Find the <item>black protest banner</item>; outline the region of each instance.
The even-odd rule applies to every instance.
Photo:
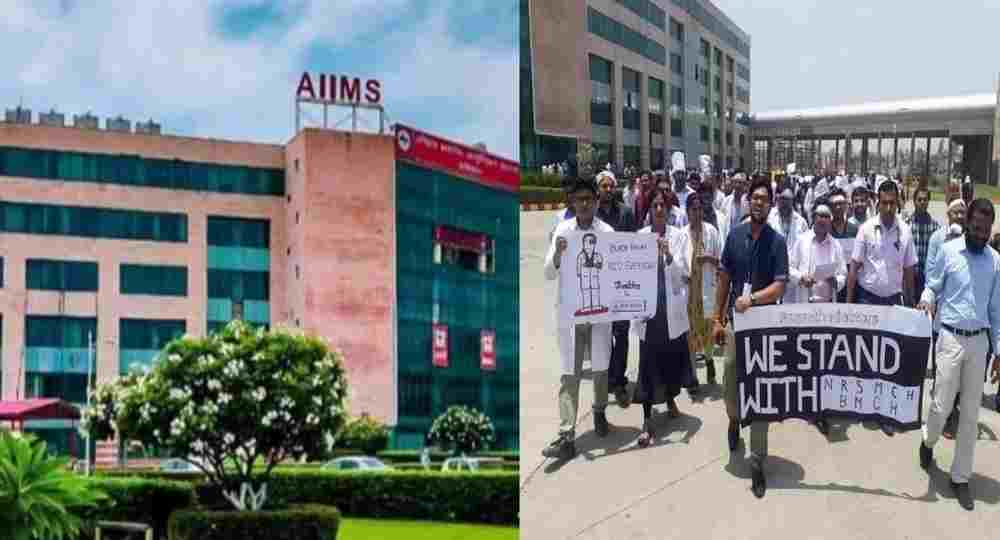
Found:
[[[924,377],[929,354],[931,323],[925,314],[908,308],[846,304],[790,304],[754,307],[735,317],[735,337],[740,423],[745,426],[756,420],[779,421],[789,418],[812,420],[824,415],[884,421],[903,430],[920,428]]]

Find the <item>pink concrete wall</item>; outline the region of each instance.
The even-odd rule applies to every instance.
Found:
[[[42,258],[97,261],[99,265],[100,279],[98,293],[67,293],[66,314],[98,317],[98,381],[106,381],[118,375],[119,317],[186,319],[189,334],[202,335],[206,329],[207,295],[207,216],[220,215],[271,219],[271,320],[287,320],[285,251],[279,247],[286,245],[284,199],[276,197],[235,195],[82,183],[0,177],[0,198],[10,201],[187,213],[188,217],[188,243],[176,243],[9,234],[0,234],[0,252],[5,264],[4,286],[0,291],[0,307],[3,311],[3,399],[12,399],[18,390],[13,381],[20,379],[22,397],[24,378],[17,375],[21,367],[25,305],[28,301],[28,313],[57,314],[59,307],[58,293],[25,290],[25,261],[29,258]],[[184,265],[188,267],[188,298],[119,295],[119,267],[121,263]],[[108,151],[102,147],[82,147],[78,140],[76,147],[82,151]],[[0,129],[0,144],[22,144],[6,139]],[[47,143],[46,148],[62,148]]]
[[[0,144],[19,147],[113,154],[138,155],[151,158],[174,159],[211,163],[280,168],[284,166],[284,146],[165,135],[147,135],[72,128],[0,123]]]
[[[301,175],[296,175],[290,214],[290,237],[296,239],[291,260],[300,265],[301,285],[292,276],[289,287],[292,309],[303,314],[302,327],[324,337],[344,354],[348,374],[352,415],[366,412],[391,424],[396,423],[395,304],[395,169],[394,138],[389,136],[341,133],[309,129],[298,134],[289,145],[289,160],[300,159]],[[301,212],[300,225],[293,225],[296,211]]]

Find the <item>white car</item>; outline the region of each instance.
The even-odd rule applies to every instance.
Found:
[[[391,468],[377,458],[366,456],[351,456],[337,458],[324,464],[322,468],[327,469],[343,470],[366,471],[391,470]]]
[[[168,459],[160,463],[160,470],[166,472],[202,472],[198,468],[186,460],[174,458],[175,459]]]
[[[453,457],[445,460],[441,468],[442,471],[475,471],[479,470],[479,458]]]

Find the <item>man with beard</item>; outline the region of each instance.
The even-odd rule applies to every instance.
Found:
[[[800,303],[825,303],[834,302],[839,291],[845,287],[847,270],[845,257],[840,244],[831,236],[833,214],[829,206],[819,203],[813,211],[814,219],[813,229],[802,234],[794,245],[789,258],[789,286],[798,289],[793,297]],[[825,436],[829,431],[829,425],[826,417],[821,417],[816,420],[817,429]]]
[[[919,448],[919,460],[922,468],[927,469],[933,461],[933,448],[940,436],[956,394],[961,394],[963,414],[959,424],[955,455],[951,469],[951,486],[961,506],[967,510],[975,508],[969,487],[974,457],[982,382],[981,378],[986,368],[987,350],[992,342],[993,350],[1000,350],[1000,255],[986,244],[995,219],[994,205],[987,199],[975,199],[968,209],[964,237],[946,243],[935,257],[919,307],[932,315],[938,305],[942,330],[936,346],[940,360],[937,367],[935,390]],[[994,359],[994,374],[1000,368]]]
[[[799,237],[808,230],[808,225],[803,217],[794,211],[794,195],[791,188],[785,187],[779,196],[777,208],[772,209],[768,218],[768,224],[785,238],[786,245],[790,250],[795,244]],[[795,287],[786,287],[783,303],[795,303],[797,291]]]
[[[839,243],[846,260],[853,252],[853,246],[859,228],[846,219],[848,200],[846,195],[841,189],[836,189],[828,196],[828,203],[832,211],[831,236]],[[846,303],[847,299],[847,291],[846,285],[837,293],[837,303]]]
[[[748,215],[749,205],[746,195],[747,178],[745,174],[739,169],[732,178],[731,182],[732,192],[724,198],[722,211],[718,215],[718,225],[720,230],[720,234],[724,242],[728,235],[728,232],[740,224],[744,216]]]
[[[869,201],[869,192],[862,182],[856,182],[851,193],[852,213],[849,222],[855,226],[860,228],[868,219]]]
[[[918,263],[915,274],[915,293],[919,295],[923,290],[926,276],[925,269],[927,258],[929,241],[932,234],[940,228],[939,223],[931,217],[927,210],[930,196],[929,190],[925,187],[919,187],[914,193],[914,213],[908,218],[907,223],[911,230],[917,255]]]
[[[559,435],[542,452],[545,457],[567,460],[576,456],[575,431],[579,402],[579,388],[585,359],[589,355],[593,382],[594,396],[593,407],[594,429],[599,438],[608,435],[609,427],[605,412],[608,394],[607,372],[612,344],[612,329],[610,323],[570,325],[563,327],[564,322],[560,318],[557,338],[561,363],[561,375],[558,401],[560,418]],[[563,222],[557,227],[544,264],[545,279],[556,280],[560,275],[559,268],[564,264],[573,264],[573,260],[563,257],[569,244],[565,236],[572,231],[586,231],[597,233],[615,231],[612,227],[596,217],[597,190],[592,181],[577,179],[571,191],[576,216]],[[559,313],[559,297],[557,293],[555,311]]]
[[[733,453],[739,447],[739,399],[737,381],[736,343],[733,326],[734,313],[744,313],[753,306],[775,304],[783,295],[788,276],[788,251],[783,237],[766,223],[773,194],[769,180],[761,177],[750,186],[750,222],[734,227],[725,241],[720,263],[713,332],[717,344],[725,346],[724,393],[729,424],[728,431],[728,446]],[[768,451],[768,422],[758,421],[751,424],[751,444],[752,492],[760,499],[767,492],[764,464]]]
[[[608,376],[609,390],[614,394],[617,404],[626,409],[630,405],[626,386],[627,382],[626,375],[630,324],[628,320],[612,322],[613,341]],[[631,208],[614,200],[615,179],[609,171],[597,175],[598,185],[599,205],[597,209],[597,217],[619,232],[633,232],[637,230],[635,221]]]

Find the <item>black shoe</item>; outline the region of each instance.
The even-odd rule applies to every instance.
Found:
[[[610,428],[604,410],[596,410],[593,412],[594,420],[594,428],[597,435],[602,438],[608,435]]]
[[[762,467],[754,467],[752,471],[752,493],[758,498],[763,498],[766,493],[766,478]]]
[[[622,408],[627,410],[631,403],[626,387],[624,385],[615,387],[613,392],[617,405]]]
[[[995,394],[994,403],[996,412],[1000,413],[1000,391],[999,389],[996,395]]]
[[[547,458],[553,458],[563,460],[569,460],[576,456],[576,452],[574,440],[576,438],[572,432],[562,434],[545,448],[542,452],[542,455]]]
[[[655,436],[655,433],[653,429],[651,419],[645,419],[643,426],[643,431],[640,436],[637,442],[639,447],[648,447],[652,442]]]
[[[735,452],[739,446],[740,440],[740,431],[738,422],[731,420],[729,424],[728,431],[728,442],[729,448],[731,452]]]
[[[929,468],[933,461],[933,449],[928,447],[921,440],[919,450],[919,459],[921,468],[925,469],[925,470]]]
[[[714,359],[710,357],[706,357],[707,384],[713,386],[717,384],[715,368]]]
[[[879,422],[879,426],[885,435],[891,437],[895,435],[896,431],[894,426],[886,422]]]
[[[954,492],[959,503],[965,510],[972,511],[974,508],[974,501],[969,490],[969,483],[956,483],[952,480],[950,483],[951,487]]]
[[[817,419],[815,424],[819,432],[824,435],[829,435],[829,424],[827,420],[823,418],[819,418],[821,419]]]

